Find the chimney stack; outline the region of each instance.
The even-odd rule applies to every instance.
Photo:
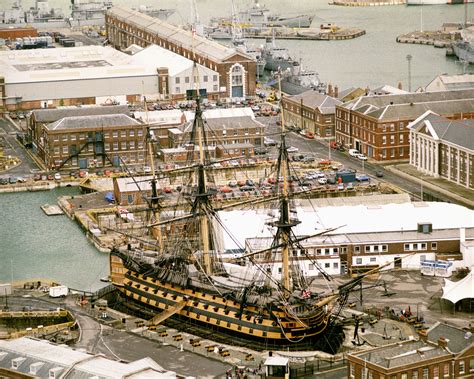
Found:
[[[339,96],[338,91],[338,87],[337,84],[334,88],[334,97],[337,98],[338,98],[338,94]]]
[[[440,338],[439,336],[438,342],[438,346],[444,349],[447,348],[447,343],[448,345],[449,340],[442,336]]]
[[[402,86],[402,82],[399,82],[398,85],[398,89],[402,90],[403,89]]]
[[[332,96],[334,96],[333,87],[331,83],[329,83],[328,86],[328,96],[334,97]]]
[[[420,335],[420,340],[425,341],[423,342],[427,342],[428,336],[428,334],[426,330],[420,330],[419,332],[418,330],[419,337]]]

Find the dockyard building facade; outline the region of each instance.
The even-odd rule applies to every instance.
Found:
[[[336,114],[335,137],[337,143],[349,148],[357,149],[368,157],[377,161],[407,161],[410,155],[409,151],[410,147],[408,124],[416,119],[429,109],[449,119],[474,118],[474,90],[460,90],[458,91],[451,91],[424,93],[417,93],[398,95],[364,96],[349,102],[336,106]]]
[[[128,115],[128,107],[102,107],[76,107],[33,111],[29,125],[29,133],[31,137],[33,151],[48,169],[80,169],[119,166],[124,164],[143,165],[146,159],[145,154],[146,126]]]
[[[236,50],[199,36],[163,21],[125,7],[113,7],[105,13],[107,39],[115,48],[123,50],[134,44],[144,47],[153,44],[160,46],[219,73],[219,96],[224,97],[239,98],[255,95],[256,87],[256,61],[250,57]],[[172,86],[179,85],[179,83],[172,83]]]
[[[230,108],[226,109],[217,109],[205,110],[203,114],[208,146],[216,149],[216,157],[221,158],[243,157],[248,158],[254,156],[254,148],[263,146],[264,130],[264,125],[255,119],[253,111],[249,108]],[[176,128],[168,130],[169,140],[169,149],[162,149],[161,153],[161,157],[164,162],[177,162],[182,160],[186,155],[182,149],[190,141],[193,127],[194,114],[191,112],[185,112],[187,122],[180,128]]]
[[[7,110],[24,110],[82,104],[115,104],[140,103],[144,95],[151,98],[169,100],[186,99],[188,92],[196,88],[194,76],[201,78],[199,89],[201,93],[205,93],[212,97],[219,92],[219,72],[198,64],[195,72],[193,61],[158,46],[151,46],[138,52],[132,56],[118,51],[110,47],[96,46],[84,46],[67,48],[6,51],[0,53],[0,77],[5,78],[2,87],[4,106]]]
[[[440,116],[430,111],[429,110],[409,125],[410,155],[410,163],[425,175],[429,175],[437,178],[440,177],[464,187],[474,190],[474,119],[452,120]]]
[[[290,128],[294,128],[305,132],[310,133],[319,138],[334,138],[335,112],[335,106],[343,103],[340,100],[313,90],[309,90],[298,95],[290,96],[284,96],[282,99],[283,114],[286,126]]]
[[[330,275],[357,274],[388,264],[387,269],[399,268],[409,270],[417,270],[426,275],[448,277],[455,270],[461,267],[470,267],[474,262],[474,225],[471,210],[457,205],[437,203],[407,203],[399,196],[395,196],[392,204],[381,205],[377,204],[344,206],[318,206],[317,210],[297,208],[297,216],[300,223],[295,230],[296,237],[309,236],[315,233],[314,223],[324,225],[325,229],[334,227],[338,229],[320,236],[311,237],[300,242],[301,247],[289,253],[300,262],[304,276],[312,277],[320,275],[322,270]],[[268,215],[255,211],[227,211],[219,214],[226,228],[234,231],[236,240],[249,252],[267,249],[272,244],[272,236],[265,231],[265,225],[268,221]],[[281,253],[276,253],[270,259],[264,254],[257,254],[252,258],[259,263],[269,265],[275,278],[281,275],[282,265]],[[239,247],[232,241],[225,243],[225,250],[234,251]],[[341,214],[344,215],[345,225],[339,228]],[[254,220],[247,228],[244,220]],[[382,219],[387,221],[383,226],[379,223]]]

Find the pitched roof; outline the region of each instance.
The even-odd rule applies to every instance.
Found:
[[[300,94],[288,97],[293,101],[299,103],[303,100],[303,105],[315,109],[317,109],[323,114],[335,113],[335,106],[343,103],[341,101],[328,95],[322,94],[317,91],[313,90],[309,90]]]
[[[419,362],[431,360],[441,356],[445,356],[449,353],[440,347],[420,341],[408,341],[406,342],[389,345],[376,349],[372,349],[368,351],[353,354],[359,358],[382,367],[389,368],[401,367]]]
[[[124,105],[115,105],[113,106],[74,106],[62,107],[54,109],[38,109],[33,111],[33,115],[38,122],[48,123],[56,121],[65,117],[85,116],[92,115],[119,114],[131,115],[128,106]]]
[[[141,125],[141,123],[134,119],[124,114],[108,114],[106,115],[94,115],[90,116],[68,117],[63,118],[53,123],[46,125],[48,130],[70,129],[83,128],[106,128],[126,126],[137,125]]]
[[[474,150],[474,119],[456,120],[451,120],[441,116],[431,111],[426,111],[424,114],[408,125],[408,128],[418,131],[424,126],[428,128],[435,139],[451,143],[470,150]]]
[[[440,338],[440,337],[444,337],[447,341],[447,348],[453,353],[458,353],[462,351],[466,348],[474,343],[474,336],[472,333],[470,334],[460,328],[443,323],[437,322],[428,331],[428,340],[436,344]]]
[[[173,43],[180,45],[189,50],[193,50],[198,54],[211,58],[213,60],[220,62],[227,60],[235,55],[240,55],[245,60],[254,60],[249,56],[237,51],[236,49],[227,47],[214,41],[208,39],[197,35],[193,36],[192,32],[183,29],[158,19],[122,6],[116,6],[107,10],[107,14],[111,15],[126,22],[137,26],[144,29],[148,32],[157,34]]]
[[[379,118],[383,113],[384,119],[388,120],[395,119],[413,119],[424,113],[425,111],[430,109],[439,114],[450,114],[474,109],[474,89],[469,89],[465,90],[415,93],[396,95],[363,96],[343,104],[342,107],[355,111],[357,111],[367,105],[371,105],[376,109],[389,108],[393,108],[385,112],[375,112],[373,117]]]

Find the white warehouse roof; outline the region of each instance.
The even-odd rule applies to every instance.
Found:
[[[132,56],[109,47],[97,46],[87,46],[51,49],[20,50],[10,51],[0,51],[0,75],[4,76],[6,84],[13,83],[28,83],[103,78],[137,77],[146,76],[157,76],[157,67],[167,67],[170,77],[190,68],[194,63],[190,60],[156,45],[152,45]],[[205,72],[215,72],[198,64],[199,75]]]
[[[336,206],[320,207],[315,210],[299,208],[297,210],[297,216],[301,223],[294,228],[296,236],[311,235],[320,230],[329,228],[340,227],[330,234],[367,233],[386,232],[405,232],[417,230],[417,223],[431,223],[433,230],[440,229],[449,229],[465,227],[474,227],[474,211],[459,205],[439,202],[408,203],[364,206],[366,205],[346,206]],[[227,230],[231,230],[234,238],[244,247],[246,238],[265,237],[271,237],[275,231],[265,224],[270,218],[267,211],[252,211],[220,211],[219,215]],[[239,248],[231,237],[223,232],[223,240],[225,249],[232,249]],[[379,220],[384,220],[383,224]]]

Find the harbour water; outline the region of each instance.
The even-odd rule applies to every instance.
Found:
[[[72,288],[76,288],[88,291],[97,289],[105,285],[99,279],[108,274],[108,255],[100,252],[86,239],[82,230],[71,220],[65,215],[47,217],[39,207],[47,203],[55,204],[58,196],[78,193],[77,189],[65,188],[51,191],[0,194],[0,282],[18,281],[29,279],[47,279],[59,282]]]
[[[327,0],[261,0],[272,12],[284,15],[314,14],[313,28],[323,23],[334,23],[342,27],[353,27],[365,29],[366,35],[353,40],[333,41],[278,41],[279,45],[289,48],[292,55],[297,59],[301,58],[305,67],[319,72],[322,81],[337,85],[341,89],[356,86],[375,88],[385,84],[396,86],[401,81],[404,88],[408,89],[408,65],[406,57],[409,53],[413,58],[411,64],[413,89],[426,84],[437,75],[444,73],[454,74],[463,72],[463,67],[454,59],[445,57],[445,50],[429,46],[400,44],[395,41],[398,35],[421,29],[426,30],[439,29],[444,22],[462,22],[464,18],[464,5],[410,6],[401,5],[365,7],[344,7],[329,5]],[[153,0],[113,0],[114,4],[136,7],[142,4],[160,8],[175,8],[176,12],[168,20],[174,23],[185,24],[191,17],[191,0],[161,0],[157,2]],[[207,22],[213,16],[230,16],[231,0],[196,0],[198,11],[202,22]],[[50,6],[62,7],[67,14],[69,7],[69,0],[50,0]],[[254,0],[238,0],[234,2],[239,9],[243,9]],[[474,18],[474,4],[468,4],[468,18]],[[13,0],[0,0],[0,7],[4,8],[10,5]],[[31,0],[22,1],[24,8],[34,5]],[[467,67],[467,72],[474,72],[474,66]],[[255,40],[254,45],[262,44],[264,40]]]

